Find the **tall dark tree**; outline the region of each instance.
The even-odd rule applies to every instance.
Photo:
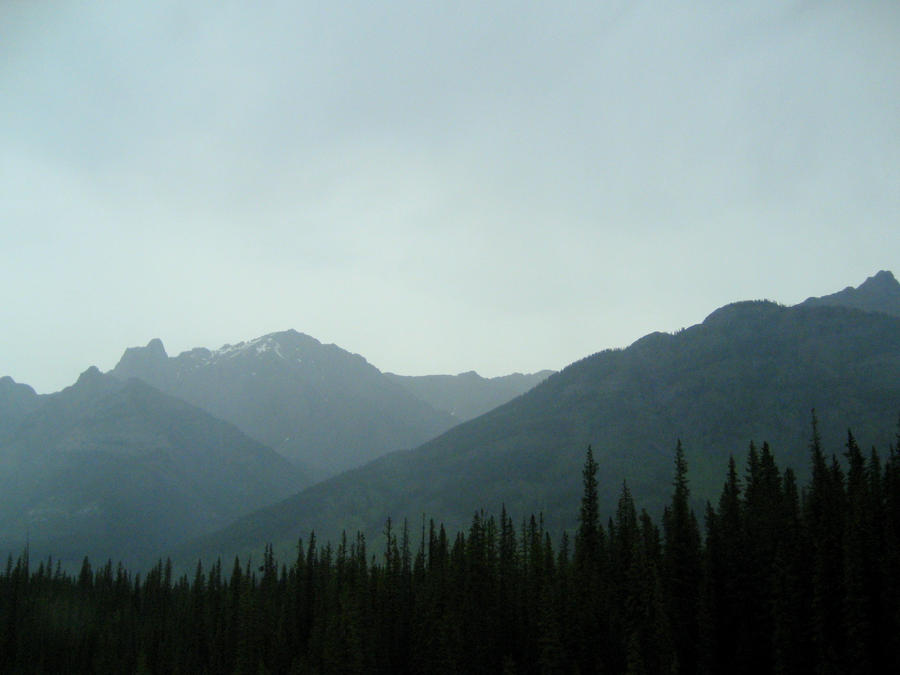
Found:
[[[583,481],[583,491],[579,516],[579,522],[575,543],[573,580],[579,591],[575,599],[575,630],[573,636],[576,667],[585,675],[603,670],[604,661],[612,649],[608,620],[608,600],[607,596],[608,582],[604,535],[599,518],[597,471],[599,471],[590,446],[586,450],[586,457],[582,473]]]
[[[730,456],[727,478],[720,496],[717,513],[710,504],[707,509],[705,563],[703,594],[703,643],[705,652],[703,670],[708,673],[736,673],[747,672],[739,655],[743,650],[740,645],[744,641],[746,616],[744,610],[745,588],[745,540],[742,489],[734,458]],[[750,463],[756,448],[751,443]]]
[[[811,603],[812,592],[809,571],[811,567],[808,537],[802,518],[799,495],[794,472],[789,467],[783,473],[782,534],[774,563],[773,586],[772,627],[773,669],[776,674],[798,673],[808,669],[815,660],[808,623],[808,609]]]
[[[819,675],[836,675],[846,672],[843,616],[844,586],[843,539],[844,530],[845,500],[843,478],[836,460],[829,466],[826,462],[819,435],[816,414],[812,412],[812,432],[810,442],[812,477],[805,504],[805,518],[811,545],[812,579],[812,615],[811,630],[815,654],[814,671]]]
[[[695,515],[689,505],[690,493],[687,475],[688,468],[680,439],[676,445],[674,490],[671,503],[664,511],[665,551],[663,573],[663,587],[667,597],[667,612],[672,629],[676,666],[679,672],[689,673],[698,672],[700,635],[699,625],[700,605],[699,591],[702,575],[700,538],[699,529]]]

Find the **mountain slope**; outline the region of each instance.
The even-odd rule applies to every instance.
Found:
[[[827,296],[809,298],[801,304],[809,306],[844,306],[869,311],[886,313],[895,316],[900,316],[900,285],[891,272],[882,270],[868,279],[858,287],[854,288],[849,286],[843,290]]]
[[[134,562],[174,544],[221,526],[242,514],[287,496],[306,482],[303,476],[287,461],[225,422],[134,379],[123,382],[92,367],[71,387],[45,398],[39,407],[24,417],[0,444],[0,549],[18,554],[28,537],[32,550],[71,563],[88,554],[93,560],[108,557]]]
[[[33,388],[25,384],[17,383],[9,376],[0,377],[0,440],[13,429],[30,413],[37,409],[41,403],[41,397],[35,392]]]
[[[387,516],[418,523],[423,513],[456,527],[466,524],[478,507],[499,512],[501,504],[518,517],[541,510],[550,528],[573,528],[581,488],[580,469],[587,444],[592,444],[600,469],[599,484],[605,512],[610,513],[626,479],[636,502],[658,512],[671,493],[673,451],[678,438],[685,443],[693,492],[698,501],[716,497],[730,453],[742,461],[750,439],[769,441],[783,466],[792,465],[802,476],[807,467],[810,408],[817,408],[826,451],[841,454],[849,425],[862,443],[886,450],[893,439],[900,402],[900,318],[839,307],[785,307],[767,302],[744,302],[722,307],[698,325],[675,334],[652,333],[624,350],[604,351],[573,364],[513,401],[454,429],[412,451],[395,453],[306,490],[281,503],[241,519],[227,529],[196,543],[188,552],[214,555],[256,550],[269,540],[287,549],[314,528],[321,539],[338,537],[342,528],[363,530],[370,537],[378,535]]]
[[[389,451],[413,447],[450,428],[456,422],[448,413],[440,413],[396,384],[361,357],[290,329],[212,351],[200,348],[169,358],[158,338],[143,348],[128,348],[112,373],[120,378],[137,377],[171,395],[176,396],[236,425],[242,431],[272,448],[319,479],[366,462]]]
[[[536,373],[528,374],[516,373],[501,377],[485,378],[472,371],[455,375],[404,376],[391,373],[384,373],[387,377],[436,409],[449,413],[459,421],[468,421],[497,407],[526,392],[548,377],[554,371],[544,370]]]

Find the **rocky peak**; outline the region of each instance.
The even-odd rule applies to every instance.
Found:
[[[38,399],[38,396],[32,387],[23,383],[17,383],[11,376],[4,376],[0,378],[0,406],[15,401]]]
[[[80,386],[89,385],[102,379],[102,374],[97,366],[92,365],[82,373],[79,376],[76,382],[76,386]]]
[[[126,349],[119,362],[111,373],[121,379],[136,377],[152,384],[158,384],[168,361],[168,356],[162,342],[159,338],[154,338],[144,347],[131,347]]]
[[[900,282],[898,282],[891,271],[885,270],[881,270],[874,275],[868,278],[858,287],[857,291],[864,291],[872,293],[885,293],[900,294]]]
[[[809,306],[829,305],[834,306],[842,306],[900,316],[900,285],[891,271],[883,270],[866,279],[858,288],[848,287],[836,293],[821,297],[811,297],[801,304]]]

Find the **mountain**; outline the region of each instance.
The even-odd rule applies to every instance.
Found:
[[[891,272],[882,270],[868,279],[857,288],[848,287],[843,290],[833,294],[821,297],[811,297],[804,301],[803,305],[810,306],[844,306],[874,312],[880,312],[900,317],[900,284]]]
[[[109,557],[133,563],[187,539],[222,526],[241,515],[293,493],[309,480],[286,460],[230,425],[187,403],[164,394],[135,378],[124,382],[93,367],[82,374],[73,386],[43,398],[0,438],[0,550],[19,554],[28,540],[34,554],[51,555],[69,565],[80,561],[85,554],[98,561]],[[17,393],[31,407],[33,399],[21,388]]]
[[[253,438],[265,444],[319,479],[364,463],[393,450],[415,447],[457,423],[450,414],[437,411],[388,378],[362,357],[289,329],[211,351],[200,347],[169,358],[160,340],[154,339],[144,348],[128,348],[111,374],[121,378],[136,377],[165,392],[198,406],[215,416],[232,423]]]
[[[603,511],[611,515],[625,480],[635,500],[656,516],[671,495],[674,447],[682,439],[691,471],[689,475],[697,509],[718,496],[729,455],[734,455],[742,468],[749,442],[769,441],[782,468],[792,466],[803,480],[807,471],[811,408],[816,408],[825,450],[840,457],[849,426],[862,445],[886,451],[894,438],[900,402],[900,318],[843,307],[823,306],[784,307],[767,301],[733,303],[712,313],[703,323],[673,334],[653,333],[622,350],[606,350],[573,364],[520,397],[413,450],[394,453],[312,487],[280,503],[240,519],[226,529],[182,549],[183,555],[231,555],[238,551],[258,551],[269,541],[287,552],[314,529],[320,541],[339,538],[341,528],[377,537],[389,515],[397,523],[407,517],[416,533],[423,513],[454,528],[467,525],[479,507],[497,513],[503,504],[515,519],[542,511],[550,531],[575,527],[581,488],[581,468],[588,443],[594,448]]]
[[[485,379],[473,371],[452,375],[405,376],[385,372],[387,377],[436,409],[450,414],[459,421],[467,421],[487,412],[530,390],[554,372],[548,369],[532,374],[515,373],[510,375]]]
[[[26,416],[40,406],[41,398],[28,384],[16,383],[10,376],[0,377],[0,440]]]

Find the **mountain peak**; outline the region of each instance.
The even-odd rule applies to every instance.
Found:
[[[76,384],[83,384],[97,381],[102,378],[102,374],[98,367],[93,365],[79,375]]]
[[[0,395],[12,396],[14,393],[36,398],[37,396],[32,387],[23,383],[18,383],[10,376],[0,377]]]
[[[113,370],[112,374],[123,379],[131,377],[136,377],[157,385],[159,376],[162,372],[168,359],[167,353],[162,342],[159,338],[152,338],[145,347],[128,347],[116,366]]]
[[[162,341],[158,338],[153,338],[148,343],[144,349],[155,357],[162,357],[167,358],[167,354]]]
[[[309,350],[319,349],[322,345],[317,339],[292,329],[284,331],[269,333],[247,341],[242,341],[235,344],[226,344],[221,347],[202,356],[210,362],[222,359],[244,358],[248,357],[255,358],[265,355],[266,358],[275,357],[280,359],[295,358],[302,355]]]
[[[849,307],[866,311],[879,312],[896,316],[900,316],[900,285],[891,271],[883,270],[866,279],[858,288],[848,287],[836,293],[821,297],[812,297],[800,304],[807,306],[819,306],[824,305]]]
[[[284,346],[291,344],[297,344],[302,343],[314,345],[321,345],[321,342],[311,336],[293,329],[275,332],[262,336],[253,341],[266,341],[275,342]]]
[[[121,386],[121,382],[115,378],[101,372],[97,366],[91,366],[80,374],[74,385],[66,388],[58,394],[82,396],[86,395],[91,396],[103,391],[111,391]]]
[[[728,304],[715,310],[703,320],[703,325],[730,323],[737,321],[760,320],[767,320],[776,312],[780,311],[781,307],[776,303],[766,300],[746,300]]]
[[[891,271],[887,270],[881,270],[874,275],[868,278],[858,287],[857,291],[880,292],[887,292],[900,293],[900,282],[898,282]]]

